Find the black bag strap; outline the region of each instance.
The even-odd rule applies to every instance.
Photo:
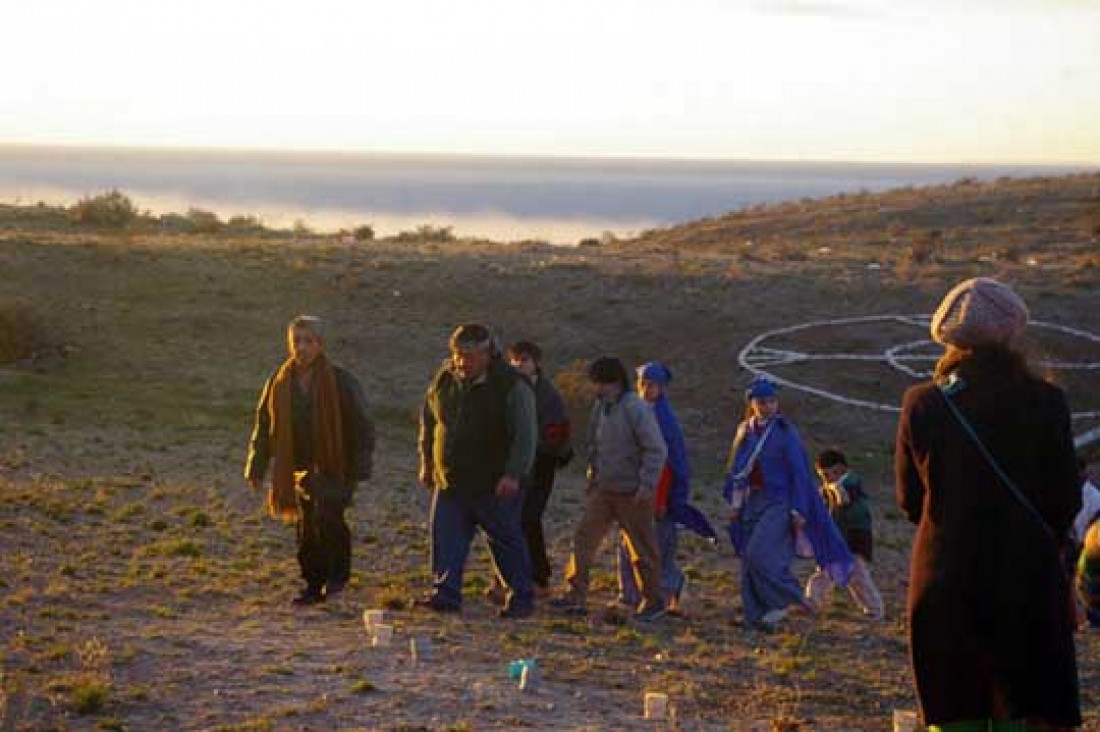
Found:
[[[1032,502],[1028,499],[1007,474],[980,438],[973,426],[953,401],[951,395],[965,388],[965,382],[953,374],[946,383],[939,385],[939,390],[952,414],[963,428],[1002,483],[1016,499],[1043,528],[1046,533],[1051,539],[1056,540],[1055,533]]]

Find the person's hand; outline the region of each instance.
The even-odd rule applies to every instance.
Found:
[[[727,522],[732,523],[739,521],[740,517],[740,509],[736,508],[730,508],[726,514]]]
[[[246,480],[250,488],[255,491],[258,491],[262,489],[263,481],[262,477],[251,477]]]
[[[792,526],[796,531],[802,529],[806,525],[806,521],[804,517],[796,511],[791,511],[791,522]]]
[[[502,500],[506,500],[518,495],[520,489],[520,485],[518,480],[509,476],[503,476],[498,482],[495,488],[494,492],[497,498]]]
[[[429,465],[421,465],[418,476],[418,483],[421,488],[425,490],[430,490],[434,488],[434,479],[432,467]]]

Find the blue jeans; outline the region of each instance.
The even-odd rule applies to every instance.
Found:
[[[661,589],[666,601],[678,596],[683,586],[685,577],[677,561],[678,536],[679,528],[675,521],[667,518],[654,522],[660,556],[660,565],[659,569]],[[619,579],[619,600],[632,606],[637,606],[642,599],[637,587],[632,560],[626,544],[625,534],[620,531],[617,564]]]
[[[510,590],[508,605],[524,608],[533,605],[533,586],[531,576],[531,563],[520,520],[523,501],[522,493],[504,501],[489,493],[470,496],[453,490],[436,490],[433,494],[431,513],[431,560],[434,594],[439,601],[457,608],[461,606],[464,567],[476,529],[480,527],[486,537],[495,571],[502,584]]]

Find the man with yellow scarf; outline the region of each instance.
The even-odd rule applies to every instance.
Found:
[[[319,603],[343,590],[351,574],[351,535],[343,515],[358,481],[370,478],[375,429],[366,411],[366,403],[359,381],[347,370],[330,362],[324,352],[324,321],[314,316],[298,315],[287,328],[289,358],[266,382],[258,404],[244,474],[252,489],[260,490],[269,462],[272,466],[272,480],[267,499],[270,516],[297,524],[298,559],[306,586],[293,602],[299,606]]]

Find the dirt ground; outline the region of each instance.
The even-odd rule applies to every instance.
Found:
[[[749,729],[756,720],[797,719],[802,730],[884,730],[894,709],[914,709],[902,608],[911,530],[892,503],[893,417],[787,389],[782,405],[812,450],[839,444],[871,486],[876,526],[874,575],[887,600],[888,620],[870,624],[840,595],[815,619],[797,618],[777,634],[763,635],[740,627],[736,558],[684,534],[681,557],[690,579],[690,615],[643,628],[597,610],[588,620],[567,619],[541,607],[531,620],[502,622],[482,596],[489,570],[482,541],[473,552],[463,616],[439,618],[411,610],[406,602],[427,587],[426,498],[415,489],[415,410],[455,324],[485,321],[505,339],[538,340],[582,430],[588,399],[581,370],[588,358],[611,353],[632,364],[660,358],[675,372],[672,396],[690,443],[695,503],[718,520],[721,465],[749,375],[737,366],[737,354],[756,334],[802,322],[867,315],[928,313],[954,281],[983,273],[1005,277],[1025,294],[1036,318],[1100,334],[1100,275],[1062,257],[1039,265],[961,258],[913,267],[887,256],[875,264],[841,250],[799,261],[703,252],[694,255],[530,246],[376,244],[351,248],[325,240],[291,242],[0,232],[0,301],[27,303],[46,345],[36,357],[0,371],[0,668],[3,672],[1,730],[643,729]],[[292,609],[288,601],[299,588],[292,528],[270,521],[240,476],[254,403],[263,379],[282,359],[284,323],[301,311],[330,320],[329,353],[360,376],[380,431],[375,476],[360,487],[353,510],[354,580],[342,597],[317,609]],[[881,363],[816,361],[775,366],[784,378],[857,398],[895,405],[910,379]],[[873,324],[815,329],[775,338],[769,345],[792,352],[877,354],[922,336],[919,330]],[[556,569],[563,566],[583,495],[582,468],[576,461],[562,473],[548,512],[548,533]],[[1100,634],[1078,635],[1082,697],[1090,730],[1100,730]],[[1037,330],[1037,359],[1100,362],[1100,344]],[[1097,369],[1054,370],[1078,411],[1100,410]],[[391,647],[371,648],[360,613],[385,607],[396,629]],[[641,719],[644,692],[667,692],[676,716],[663,723]],[[524,692],[507,676],[509,660],[536,658],[539,682]],[[610,552],[606,552],[592,594],[596,610],[615,595]]]

